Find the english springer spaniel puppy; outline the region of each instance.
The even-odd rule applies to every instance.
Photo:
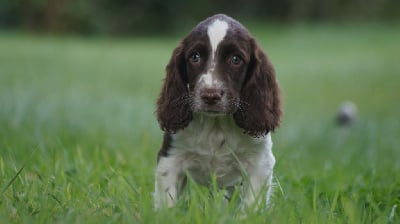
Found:
[[[243,205],[268,203],[271,192],[273,170],[275,159],[272,153],[271,133],[280,123],[281,113],[280,91],[276,81],[274,69],[270,61],[246,28],[237,21],[225,15],[217,14],[198,24],[181,42],[175,49],[166,68],[166,77],[157,102],[157,119],[164,133],[162,146],[158,154],[158,161],[156,171],[154,199],[156,209],[174,206],[179,198],[189,175],[197,184],[210,185],[214,177],[218,186],[228,191],[238,184],[242,188],[240,197]]]

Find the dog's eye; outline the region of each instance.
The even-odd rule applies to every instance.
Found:
[[[235,55],[234,54],[231,58],[231,63],[234,65],[240,65],[242,61],[242,60],[239,56]]]
[[[200,62],[200,58],[201,58],[199,53],[197,52],[193,53],[190,57],[190,61],[193,63],[196,63]]]

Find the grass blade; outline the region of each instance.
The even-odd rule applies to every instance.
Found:
[[[7,190],[14,182],[16,179],[20,174],[23,170],[25,166],[26,165],[23,165],[14,176],[8,183],[2,191],[1,194],[3,195]]]

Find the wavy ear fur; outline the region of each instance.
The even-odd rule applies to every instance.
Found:
[[[251,38],[251,42],[253,51],[243,87],[240,94],[241,108],[233,115],[236,123],[240,127],[244,129],[246,133],[254,137],[259,137],[266,134],[279,126],[282,113],[281,107],[280,90],[276,80],[274,68],[273,67],[265,53],[261,50],[255,40]]]
[[[164,81],[162,89],[157,102],[157,118],[162,130],[173,133],[180,129],[182,129],[186,127],[192,119],[192,114],[190,106],[187,100],[188,94],[189,94],[186,85],[187,82],[185,61],[182,48],[182,43],[174,50],[166,69],[166,77]]]

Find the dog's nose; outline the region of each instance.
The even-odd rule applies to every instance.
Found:
[[[215,104],[220,101],[224,92],[221,90],[214,88],[207,88],[202,90],[200,95],[202,100],[207,104],[211,105]]]

